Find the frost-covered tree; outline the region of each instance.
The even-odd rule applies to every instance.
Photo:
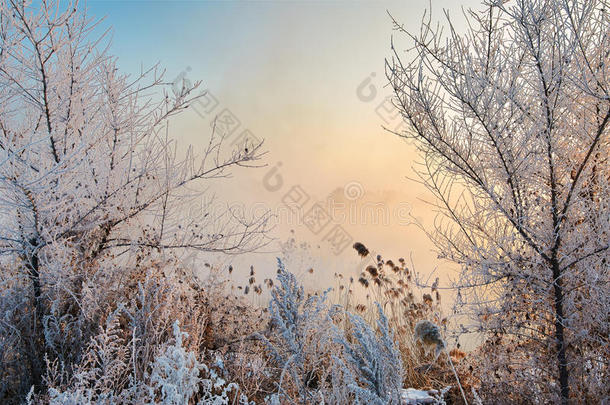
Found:
[[[595,402],[608,395],[608,345],[610,302],[609,276],[610,170],[608,158],[610,150],[610,3],[603,0],[527,0],[505,1],[486,1],[483,11],[466,11],[467,29],[462,33],[455,28],[447,12],[447,24],[433,25],[430,18],[424,19],[419,33],[410,33],[394,20],[395,28],[414,45],[404,54],[396,51],[387,63],[387,75],[395,93],[395,102],[408,127],[400,136],[413,137],[424,161],[419,171],[422,181],[437,197],[438,220],[431,235],[443,257],[461,265],[461,279],[458,283],[458,306],[473,317],[475,328],[485,335],[479,371],[483,392],[495,394],[494,401],[499,400],[498,392],[507,392],[506,402],[539,402],[579,400]]]
[[[97,321],[96,311],[122,297],[117,291],[130,285],[140,263],[162,266],[172,252],[183,250],[234,253],[249,251],[265,243],[266,218],[241,218],[229,210],[214,210],[213,199],[203,193],[212,180],[228,176],[232,168],[254,166],[261,155],[261,143],[242,149],[225,148],[222,137],[213,132],[199,155],[194,148],[180,150],[169,132],[169,119],[187,108],[194,97],[195,87],[169,88],[157,66],[135,77],[119,73],[115,59],[106,52],[105,39],[93,36],[97,23],[87,16],[76,2],[1,0],[0,5],[0,257],[2,296],[0,367],[3,382],[0,394],[12,396],[9,380],[20,379],[21,390],[35,384],[38,390],[45,372],[44,351],[68,364],[79,356],[94,329],[86,324]],[[111,297],[106,301],[85,299],[103,294]]]

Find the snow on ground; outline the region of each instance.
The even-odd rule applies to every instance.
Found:
[[[401,393],[402,405],[413,405],[436,404],[442,404],[446,403],[442,400],[442,395],[439,395],[439,391],[435,390],[431,390],[425,391],[412,388],[406,388],[408,389],[403,389]]]

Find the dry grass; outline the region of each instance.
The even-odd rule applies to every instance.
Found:
[[[270,322],[266,307],[262,307],[254,301],[263,301],[275,284],[273,279],[258,280],[256,269],[220,268],[207,264],[197,271],[198,277],[193,276],[193,270],[184,268],[175,260],[160,262],[143,259],[135,267],[105,274],[92,268],[85,279],[74,284],[70,297],[79,297],[73,306],[68,304],[75,299],[62,295],[55,298],[62,306],[55,306],[58,316],[69,310],[72,317],[86,319],[86,327],[91,331],[84,342],[78,342],[79,329],[57,331],[57,349],[59,353],[78,347],[81,353],[73,353],[74,364],[69,364],[57,354],[48,356],[47,386],[61,390],[70,390],[74,383],[73,370],[82,370],[89,366],[80,362],[81,355],[87,358],[86,347],[89,337],[101,331],[111,313],[120,312],[116,331],[127,366],[108,383],[108,388],[120,392],[132,376],[139,380],[144,379],[151,364],[163,346],[171,339],[173,322],[178,321],[182,331],[188,333],[183,346],[195,355],[197,359],[213,368],[227,381],[237,383],[241,393],[257,403],[263,403],[267,396],[277,391],[282,371],[272,362],[266,349],[256,334],[261,334],[273,340],[277,331]],[[425,389],[438,389],[455,383],[448,364],[443,355],[437,359],[416,341],[413,331],[418,321],[426,319],[440,325],[445,325],[440,306],[440,294],[433,289],[429,294],[422,294],[415,288],[411,272],[402,259],[395,262],[378,257],[375,264],[367,267],[358,280],[337,274],[335,278],[334,303],[343,306],[345,311],[357,313],[372,325],[376,325],[375,301],[381,304],[392,328],[404,363],[404,386]],[[310,342],[314,349],[307,356],[305,368],[311,366],[311,375],[307,376],[307,386],[313,390],[322,385],[335,389],[331,380],[332,361],[330,353]],[[331,321],[349,336],[349,324],[343,311]],[[299,398],[296,389],[288,382],[281,387],[293,398]],[[455,363],[461,361],[465,354],[455,348],[450,352]],[[44,391],[39,393],[35,402],[45,403],[48,399]],[[245,281],[242,285],[234,286],[230,279],[234,276]],[[316,273],[312,268],[303,275],[311,276]],[[36,353],[46,353],[42,347]],[[95,284],[96,289],[86,287]],[[23,350],[15,346],[12,350]]]
[[[379,255],[373,258],[368,255],[368,250],[362,243],[355,243],[354,248],[363,259],[372,261],[357,278],[347,277],[340,273],[335,273],[334,301],[349,311],[357,313],[374,326],[376,318],[374,302],[379,302],[387,315],[391,327],[395,332],[395,338],[400,350],[404,367],[404,386],[422,389],[441,389],[449,385],[456,386],[455,379],[446,356],[440,356],[437,350],[429,351],[427,345],[419,342],[414,331],[418,322],[423,320],[433,322],[446,332],[447,318],[443,316],[441,305],[441,294],[434,285],[428,293],[422,292],[415,284],[413,271],[407,267],[406,261],[401,257],[397,261],[385,260]],[[454,363],[459,364],[467,355],[457,347],[446,350]],[[456,387],[449,392],[449,396],[462,403],[459,392]],[[458,367],[461,380],[470,381],[467,376],[462,377],[462,373],[468,374],[468,370]],[[364,256],[361,252],[367,252]],[[435,348],[438,342],[434,342]]]

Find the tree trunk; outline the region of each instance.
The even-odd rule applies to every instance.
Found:
[[[43,319],[44,313],[42,303],[40,278],[39,269],[38,244],[38,239],[33,239],[29,241],[30,245],[30,251],[27,258],[26,265],[32,282],[34,297],[33,296],[34,314],[33,325],[30,337],[29,346],[29,360],[31,372],[31,383],[37,392],[41,387],[44,364],[41,360],[42,356],[41,352],[44,348]]]
[[[559,263],[555,258],[552,265],[553,266],[554,288],[554,298],[555,320],[555,337],[557,349],[557,363],[559,375],[560,393],[561,391],[562,404],[567,404],[569,400],[569,374],[567,364],[564,324],[564,312],[563,308],[564,298],[564,294],[561,277],[561,273],[559,269]]]

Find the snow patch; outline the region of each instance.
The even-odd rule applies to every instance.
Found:
[[[419,390],[412,388],[401,389],[401,405],[416,405],[433,404],[437,405],[445,404],[443,397],[444,393],[447,392],[449,387],[448,387],[440,392],[437,390],[431,390],[425,391],[423,390]]]

